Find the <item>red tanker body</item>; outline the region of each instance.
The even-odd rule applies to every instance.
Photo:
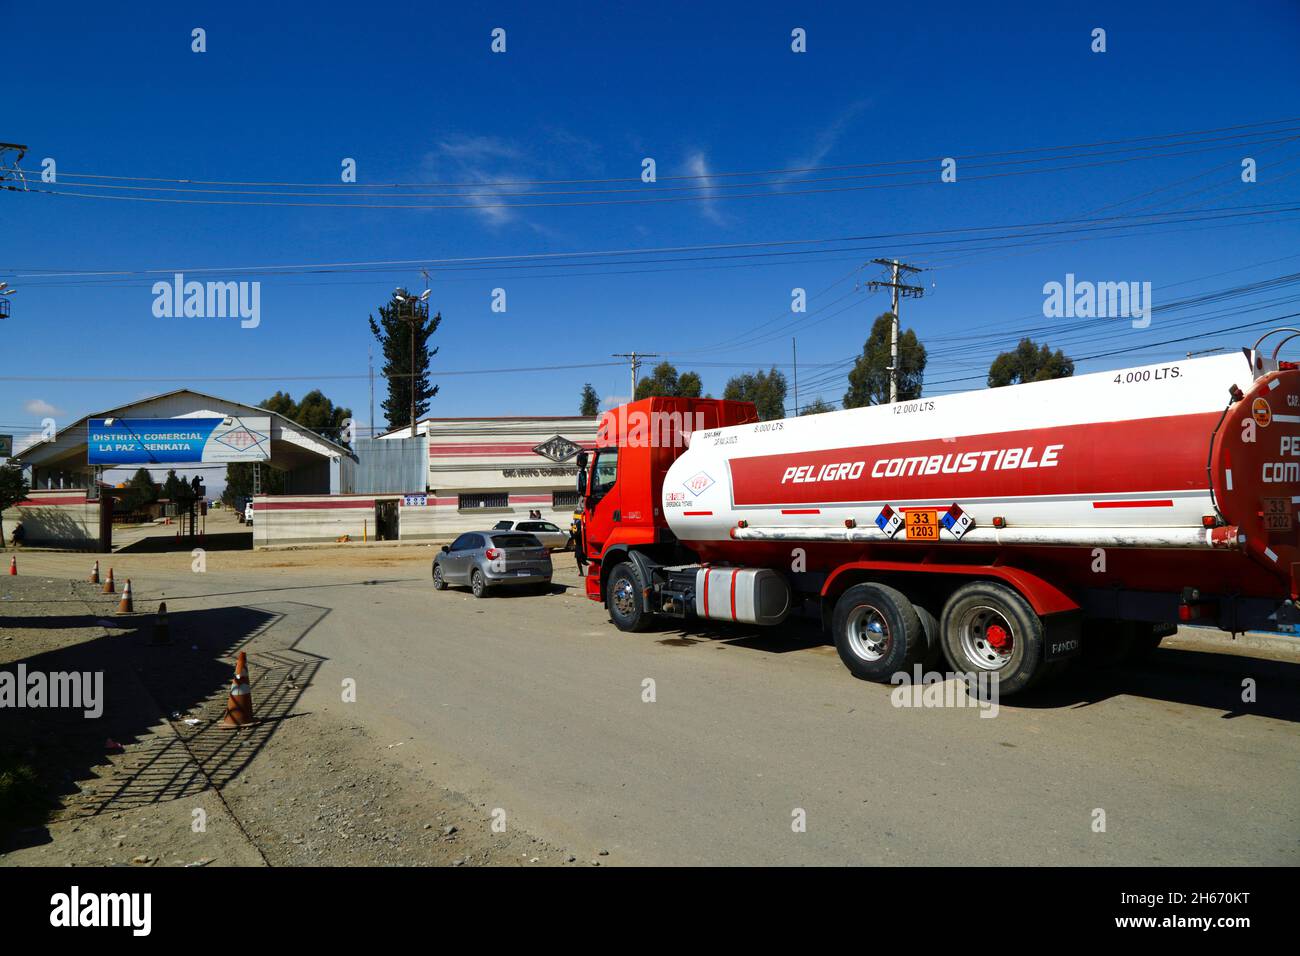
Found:
[[[850,671],[876,681],[944,656],[957,673],[996,675],[1002,693],[1013,693],[1059,671],[1086,643],[1109,641],[1127,654],[1151,647],[1183,621],[1236,630],[1294,630],[1300,566],[1300,371],[1257,348],[1234,354],[762,423],[748,403],[653,398],[606,413],[594,458],[581,458],[587,595],[606,604],[615,625],[640,630],[657,616],[778,624],[794,609],[815,603]]]

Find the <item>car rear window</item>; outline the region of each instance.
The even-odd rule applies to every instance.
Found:
[[[533,548],[540,547],[541,543],[535,536],[527,534],[510,533],[512,534],[494,534],[492,538],[494,546],[501,548]]]

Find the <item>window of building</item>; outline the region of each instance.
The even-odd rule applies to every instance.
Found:
[[[552,507],[558,509],[570,509],[578,507],[580,503],[580,497],[577,491],[565,491],[561,492],[553,492],[552,497]]]
[[[508,494],[504,493],[487,493],[459,494],[458,499],[458,508],[463,511],[470,510],[504,509],[509,507]]]

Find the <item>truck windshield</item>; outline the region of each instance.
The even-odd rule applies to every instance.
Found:
[[[618,450],[615,448],[599,449],[594,469],[593,486],[590,490],[591,494],[597,496],[604,495],[615,483],[617,475],[617,464]]]

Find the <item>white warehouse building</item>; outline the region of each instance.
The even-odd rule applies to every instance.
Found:
[[[254,502],[256,545],[288,544],[335,540],[345,535],[352,540],[449,541],[464,531],[486,529],[505,519],[527,520],[532,512],[566,530],[577,502],[575,457],[580,450],[595,448],[599,417],[525,416],[484,418],[429,418],[418,421],[414,440],[408,426],[357,443],[359,460],[355,469],[344,476],[342,494],[257,497]]]

